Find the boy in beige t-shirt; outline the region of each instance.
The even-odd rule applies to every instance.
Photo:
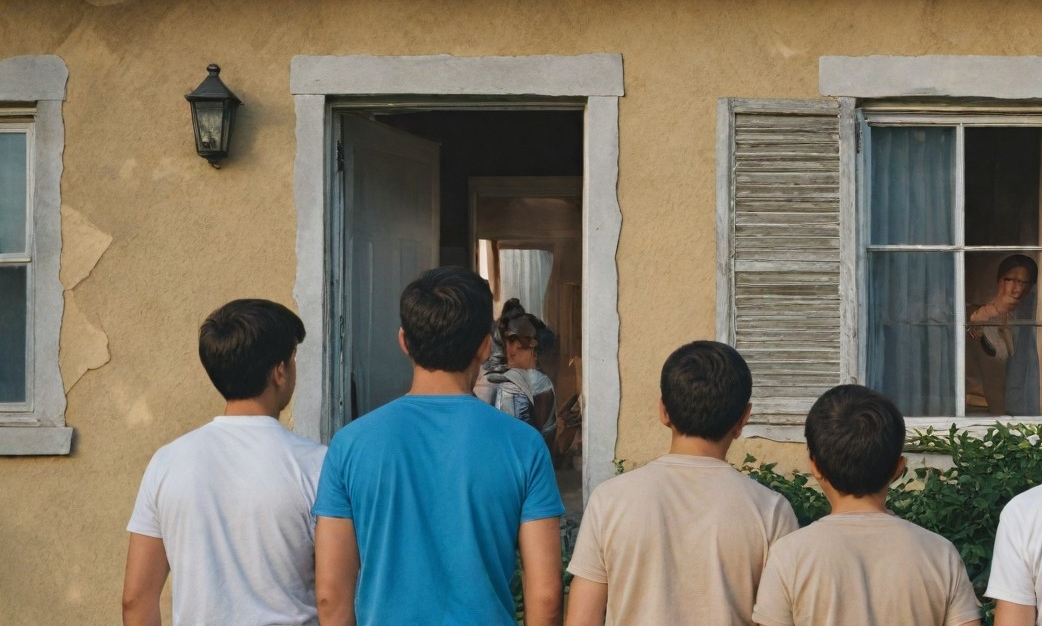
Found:
[[[904,470],[903,444],[905,437],[904,417],[886,397],[859,385],[842,385],[827,392],[812,406],[804,428],[813,472],[833,508],[830,515],[786,537],[773,546],[760,582],[753,619],[762,626],[875,626],[884,624],[924,626],[979,626],[980,609],[959,553],[947,539],[888,513],[885,504],[889,484]]]
[[[797,528],[797,521],[787,500],[739,473],[724,460],[731,443],[739,436],[750,414],[751,375],[745,361],[733,348],[717,342],[697,341],[678,348],[667,360],[661,372],[660,421],[672,431],[671,452],[634,471],[605,482],[593,492],[585,512],[569,570],[573,574],[566,623],[570,626],[606,625],[725,625],[750,624],[756,587],[771,543]]]

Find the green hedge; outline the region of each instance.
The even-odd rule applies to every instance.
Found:
[[[994,605],[983,597],[989,575],[992,549],[1001,510],[1013,496],[1042,483],[1042,425],[1005,425],[997,423],[979,437],[953,427],[946,432],[916,431],[906,444],[906,451],[950,456],[953,466],[947,469],[917,468],[909,471],[891,487],[887,504],[895,514],[948,538],[959,550],[975,589],[984,606],[985,624],[992,624]],[[782,494],[792,505],[801,527],[829,513],[829,506],[820,490],[810,484],[809,477],[803,474],[782,475],[777,472],[774,463],[758,463],[756,458],[748,455],[739,469],[762,484]]]

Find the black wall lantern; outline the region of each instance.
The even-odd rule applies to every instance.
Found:
[[[195,90],[185,96],[191,107],[197,153],[208,160],[213,167],[219,168],[219,161],[228,156],[228,152],[236,109],[242,102],[225,85],[219,77],[220,69],[217,64],[211,64],[206,68],[209,74]]]

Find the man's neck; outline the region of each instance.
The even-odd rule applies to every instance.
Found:
[[[715,458],[721,460],[726,460],[726,455],[732,442],[732,437],[727,435],[719,441],[711,441],[703,438],[680,435],[674,429],[669,453]]]
[[[427,370],[414,364],[413,371],[413,380],[408,395],[472,395],[474,383],[476,379],[474,366],[462,372],[452,372],[440,370]]]
[[[277,405],[277,401],[264,395],[253,398],[232,400],[227,401],[224,416],[268,416],[277,420],[281,412]]]
[[[876,512],[883,513],[887,512],[886,504],[887,490],[885,489],[878,493],[865,495],[860,497],[847,494],[842,494],[829,486],[821,485],[831,506],[831,514],[866,512]]]

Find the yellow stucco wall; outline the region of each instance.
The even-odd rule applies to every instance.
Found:
[[[682,341],[714,336],[716,100],[721,97],[817,97],[818,56],[829,54],[1041,54],[1042,5],[1032,2],[835,1],[517,0],[510,1],[302,0],[9,1],[0,4],[0,58],[28,54],[59,54],[69,68],[62,203],[63,240],[62,269],[66,306],[61,339],[61,366],[68,394],[67,424],[77,431],[70,457],[0,458],[0,623],[12,625],[118,623],[127,520],[142,471],[156,447],[207,421],[223,406],[195,358],[195,329],[208,311],[232,297],[261,296],[291,303],[295,268],[295,212],[293,200],[294,110],[289,90],[289,62],[294,54],[389,54],[519,55],[618,52],[624,56],[626,96],[620,102],[620,201],[624,221],[619,248],[622,404],[617,456],[638,465],[665,451],[669,433],[656,422],[657,374],[664,357]],[[233,158],[218,172],[194,154],[184,94],[198,85],[209,62],[219,62],[229,85],[246,103],[239,120]],[[738,447],[787,467],[802,464],[803,447],[750,442]]]

